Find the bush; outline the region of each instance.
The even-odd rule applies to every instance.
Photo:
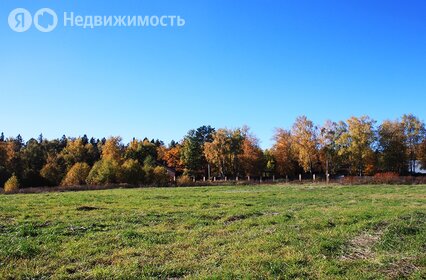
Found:
[[[144,180],[144,171],[138,161],[133,159],[128,159],[123,163],[121,167],[120,178],[120,183],[126,183],[130,184],[137,185],[143,182]]]
[[[143,168],[144,176],[143,184],[146,185],[152,185],[154,182],[154,176],[153,172],[154,168],[151,166],[147,164],[144,164]]]
[[[63,186],[84,185],[88,176],[90,171],[90,166],[86,163],[77,163],[72,166],[72,167],[68,172],[61,184]]]
[[[193,184],[193,180],[190,176],[186,175],[183,175],[177,179],[177,185],[180,186],[187,186]]]
[[[400,181],[400,177],[398,173],[390,172],[387,172],[383,173],[378,173],[374,175],[373,179],[374,183],[385,184],[395,183],[399,183]]]
[[[14,175],[8,179],[4,185],[4,191],[7,193],[13,193],[18,191],[20,187],[20,184],[18,179],[16,175]]]
[[[116,161],[107,159],[102,159],[94,164],[93,168],[90,171],[86,181],[90,185],[104,185],[113,183],[117,183],[121,170],[120,165]]]
[[[160,166],[158,166],[153,169],[153,183],[158,186],[166,186],[169,184],[170,178],[165,168]]]

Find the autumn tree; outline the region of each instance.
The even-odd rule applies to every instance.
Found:
[[[111,137],[107,139],[105,143],[102,147],[101,159],[103,160],[107,160],[114,161],[118,163],[122,162],[122,153],[123,147],[121,143],[122,140],[121,137]]]
[[[166,168],[165,168],[161,166],[156,166],[153,170],[152,172],[153,184],[157,186],[166,186],[169,184],[170,178],[167,172]]]
[[[47,155],[47,156],[51,155],[55,155],[58,156],[66,146],[68,141],[67,139],[66,142],[63,142],[63,139],[59,139],[47,140],[45,139],[42,143],[43,149]]]
[[[371,172],[369,162],[373,157],[374,152],[372,146],[375,140],[375,136],[374,127],[375,121],[366,115],[359,118],[351,117],[347,122],[348,128],[346,132],[342,133],[337,142],[340,147],[339,152],[339,156],[344,156],[347,158],[350,168],[350,172],[353,174],[358,174],[361,176],[367,171]]]
[[[421,121],[415,115],[410,114],[402,116],[402,124],[404,128],[404,131],[406,143],[407,154],[409,161],[409,170],[412,174],[416,172],[416,162],[418,159],[420,145],[425,138],[425,124]]]
[[[155,143],[153,143],[146,138],[142,140],[133,139],[128,145],[125,149],[125,153],[124,155],[125,159],[131,159],[138,160],[139,163],[143,163],[147,157],[149,157],[153,160],[157,159],[158,155],[158,149]]]
[[[84,162],[80,162],[73,165],[67,173],[61,184],[63,186],[77,186],[86,184],[86,180],[88,176],[91,169],[89,165],[88,164]]]
[[[217,174],[221,177],[231,176],[235,176],[239,175],[240,165],[240,161],[239,157],[243,154],[243,146],[244,136],[241,129],[218,129],[213,135],[213,141],[205,143],[204,154],[208,162],[215,170]]]
[[[404,128],[404,124],[398,121],[392,121],[386,120],[379,126],[378,131],[378,136],[380,155],[380,168],[384,171],[395,172],[401,174],[406,173],[408,168],[407,159],[407,148],[405,144],[406,142]]]
[[[306,116],[302,116],[297,118],[292,128],[291,132],[293,141],[299,164],[303,168],[305,172],[313,173],[317,163],[318,163],[318,148],[317,129],[313,123]]]
[[[86,158],[86,151],[83,142],[81,138],[76,138],[78,139],[71,139],[68,141],[66,146],[62,151],[61,155],[64,159],[67,166],[67,169],[71,168],[74,164],[80,162],[84,162]]]
[[[5,165],[6,169],[9,174],[14,174],[19,178],[22,176],[23,172],[23,164],[21,151],[24,146],[24,143],[22,138],[19,134],[16,138],[10,138],[6,140],[6,160]]]
[[[336,174],[340,169],[342,165],[342,161],[338,154],[340,147],[338,143],[338,139],[342,136],[341,135],[347,131],[347,125],[343,122],[336,123],[329,120],[319,129],[318,141],[319,147],[319,156],[322,166],[323,170],[325,170],[325,174]]]
[[[242,139],[243,138],[241,147],[242,153],[238,155],[241,168],[241,173],[247,176],[261,176],[264,170],[264,161],[263,152],[259,145],[259,139],[255,135],[250,132],[248,126],[243,129]]]
[[[120,174],[121,171],[119,163],[113,160],[105,159],[96,162],[89,172],[86,182],[90,185],[104,185],[116,183],[119,181]]]
[[[61,151],[61,155],[65,161],[68,170],[76,163],[81,162],[86,162],[89,166],[99,159],[99,153],[93,145],[80,137],[75,139],[68,139],[66,142],[66,147]]]
[[[86,181],[87,183],[92,185],[103,184],[107,184],[118,183],[121,175],[121,166],[123,159],[122,155],[123,147],[121,143],[121,137],[111,137],[102,142],[101,148],[101,159],[95,163],[90,171]]]
[[[122,165],[119,177],[119,181],[122,183],[126,183],[136,185],[142,184],[144,181],[145,177],[145,173],[142,166],[138,161],[139,160],[131,159],[127,159]]]
[[[58,186],[59,185],[66,174],[66,169],[67,171],[65,160],[61,156],[52,153],[48,155],[47,161],[46,163],[40,171],[40,175],[44,178],[48,185],[54,186]]]
[[[213,135],[213,141],[211,142],[205,143],[204,148],[204,154],[209,164],[216,170],[218,175],[224,178],[228,172],[229,167],[230,163],[229,164],[230,143],[229,139],[230,139],[228,131],[224,129],[218,129]]]
[[[282,129],[277,129],[275,133],[274,138],[275,142],[271,150],[271,154],[272,154],[275,161],[275,168],[278,175],[292,176],[297,172],[298,166],[297,155],[293,138],[290,131]]]
[[[177,144],[173,145],[175,146],[170,146],[169,148],[165,149],[163,154],[162,155],[161,159],[164,163],[168,167],[172,168],[178,172],[183,172],[185,167],[185,166],[181,158],[182,153],[181,152],[181,145]]]
[[[4,190],[6,193],[10,193],[17,192],[21,186],[18,177],[14,174],[5,182],[4,186]]]

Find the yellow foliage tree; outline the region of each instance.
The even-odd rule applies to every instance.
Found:
[[[341,148],[339,151],[339,156],[345,156],[348,158],[348,162],[350,166],[350,170],[352,174],[357,174],[361,176],[366,173],[370,173],[373,171],[371,165],[373,151],[371,146],[375,139],[374,126],[375,121],[366,115],[359,118],[353,116],[347,121],[348,127],[347,131],[343,133],[337,141]]]
[[[241,166],[242,171],[245,175],[254,176],[258,176],[262,175],[263,169],[263,152],[259,145],[259,139],[249,132],[249,128],[245,127],[243,130],[243,135],[244,139],[242,143],[242,153],[239,157],[239,161]]]
[[[315,164],[318,162],[318,150],[317,133],[317,129],[312,122],[306,116],[302,116],[297,118],[292,128],[292,135],[295,146],[297,153],[299,163],[304,170],[303,171],[313,173]]]
[[[107,139],[105,143],[102,147],[102,159],[105,160],[111,160],[120,163],[122,159],[122,148],[121,141],[122,141],[121,137],[111,137]]]
[[[66,175],[61,184],[63,186],[84,185],[91,169],[90,170],[90,166],[86,163],[75,163],[71,168]]]
[[[176,145],[176,146],[166,150],[164,152],[161,159],[164,161],[167,166],[172,168],[176,170],[177,171],[183,171],[184,169],[184,165],[181,159],[181,147],[180,145]]]
[[[294,175],[297,168],[297,157],[292,138],[290,131],[282,129],[277,129],[274,137],[275,143],[272,148],[271,152],[275,160],[275,167],[278,174],[283,175]]]
[[[7,193],[13,193],[18,191],[20,187],[20,184],[18,179],[16,175],[13,175],[7,180],[4,186],[4,191]]]

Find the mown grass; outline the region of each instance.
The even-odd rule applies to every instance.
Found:
[[[0,279],[270,279],[424,279],[426,275],[426,186],[239,186],[235,187],[213,187],[130,189],[0,196]]]

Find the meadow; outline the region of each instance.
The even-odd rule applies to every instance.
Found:
[[[0,195],[0,279],[232,279],[426,279],[426,186],[382,185],[374,186],[260,185],[253,186],[118,189],[106,190],[28,194]]]

